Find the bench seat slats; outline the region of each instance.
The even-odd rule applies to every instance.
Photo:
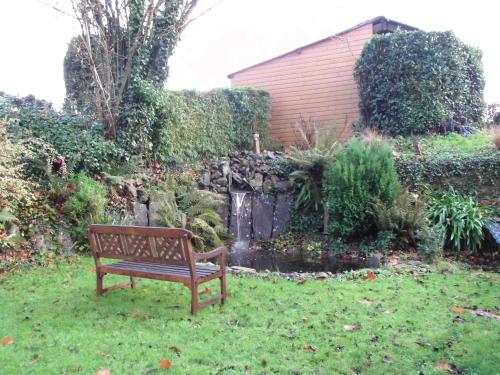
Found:
[[[111,272],[115,269],[130,271],[135,271],[144,272],[161,275],[170,275],[183,276],[190,278],[191,276],[189,267],[185,266],[179,266],[137,262],[122,261],[110,264],[101,266],[101,272]],[[220,268],[217,266],[202,266],[196,265],[196,271],[197,277],[204,277],[219,272]]]

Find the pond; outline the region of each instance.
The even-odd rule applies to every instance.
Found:
[[[331,257],[327,252],[321,252],[313,254],[280,252],[263,249],[256,244],[252,244],[247,241],[235,241],[230,247],[230,251],[228,261],[228,266],[239,266],[251,268],[261,271],[268,270],[274,272],[290,273],[295,272],[339,272],[358,269],[365,266],[365,259],[348,255]]]

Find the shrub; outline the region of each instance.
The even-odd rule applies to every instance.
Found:
[[[375,36],[366,44],[356,65],[355,71],[360,97],[360,110],[365,126],[373,127],[392,135],[404,135],[424,133],[438,129],[442,125],[453,122],[470,125],[481,121],[484,106],[483,99],[484,81],[480,51],[463,43],[450,32],[435,32],[414,31],[410,32],[396,32],[389,34]]]
[[[0,113],[6,113],[11,119],[16,120],[9,129],[10,134],[14,132],[18,139],[28,141],[38,138],[49,144],[57,153],[63,157],[68,170],[74,172],[85,171],[91,173],[97,173],[106,168],[111,169],[117,164],[128,160],[130,156],[126,150],[118,146],[115,142],[105,139],[102,134],[101,126],[85,117],[74,114],[66,114],[53,110],[51,104],[42,100],[38,100],[32,96],[21,98],[4,95],[0,103]]]
[[[450,246],[454,251],[458,252],[462,250],[475,251],[480,250],[484,236],[484,230],[489,216],[489,212],[481,207],[471,196],[465,196],[450,187],[448,191],[442,192],[431,198],[428,212],[429,218],[433,224],[441,225],[445,229],[446,239],[446,244]]]
[[[310,211],[309,212],[302,209],[296,208],[295,205],[291,207],[289,229],[291,232],[300,233],[313,233],[323,231],[324,221],[323,215],[318,212]]]
[[[493,115],[493,124],[498,125],[500,125],[500,112],[498,112]]]
[[[445,239],[445,228],[440,225],[435,225],[431,226],[427,225],[423,225],[416,233],[416,238],[417,250],[425,261],[429,262],[433,262],[437,257],[441,255],[444,247]]]
[[[108,220],[105,218],[106,194],[105,188],[98,182],[81,172],[70,180],[74,185],[74,192],[69,197],[64,204],[64,213],[71,222],[70,233],[76,245],[79,250],[84,250],[88,249],[87,231],[89,224],[100,223],[104,223]]]
[[[499,150],[500,152],[500,126],[496,126],[491,130],[492,136],[492,142],[495,146],[498,152]],[[499,114],[499,122],[500,120],[500,112]]]
[[[11,141],[8,136],[7,129],[7,125],[4,121],[0,120],[0,209],[4,207],[10,207],[13,202],[22,201],[30,203],[33,199],[33,193],[31,184],[26,179],[23,172],[26,167],[26,159],[33,160],[33,155],[30,150],[20,143]]]
[[[380,253],[386,257],[391,249],[393,242],[396,238],[395,233],[390,230],[382,230],[377,233],[375,240],[371,241],[364,240],[360,243],[359,247],[362,254],[366,256],[371,256],[377,253]]]
[[[346,237],[356,234],[367,234],[374,226],[373,216],[370,212],[371,205],[376,198],[385,203],[391,204],[400,188],[391,154],[391,148],[384,142],[376,142],[369,144],[365,144],[355,138],[345,148],[338,152],[336,162],[330,165],[326,170],[324,186],[325,192],[325,198],[330,216],[329,229],[335,234]]]

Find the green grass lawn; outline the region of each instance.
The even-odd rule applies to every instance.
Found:
[[[272,276],[268,279],[229,276],[229,301],[223,308],[218,305],[203,309],[194,317],[189,314],[189,289],[179,284],[139,279],[137,289],[123,289],[111,292],[102,297],[95,297],[95,275],[91,259],[81,258],[74,263],[22,272],[0,277],[0,337],[12,336],[14,344],[0,346],[0,374],[93,374],[102,369],[110,369],[112,374],[334,374],[428,374],[439,372],[436,365],[440,360],[455,365],[467,374],[499,374],[499,357],[500,321],[474,315],[467,311],[460,313],[452,312],[458,306],[495,310],[500,303],[499,274],[457,272],[453,274],[431,273],[420,275],[391,272],[370,281],[361,278],[318,281],[309,280],[302,285]],[[172,365],[170,369],[159,369],[159,361],[169,359]],[[104,282],[108,284],[124,279],[110,275]],[[360,325],[356,330],[346,330],[346,325]]]

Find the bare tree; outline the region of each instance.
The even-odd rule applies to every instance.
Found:
[[[118,120],[125,98],[125,94],[133,79],[145,79],[162,85],[168,75],[168,60],[172,53],[181,33],[190,21],[189,17],[199,0],[72,0],[73,9],[81,28],[78,50],[88,73],[87,78],[92,82],[84,82],[92,93],[91,105],[99,120],[104,124],[106,137],[115,138],[117,131]]]

